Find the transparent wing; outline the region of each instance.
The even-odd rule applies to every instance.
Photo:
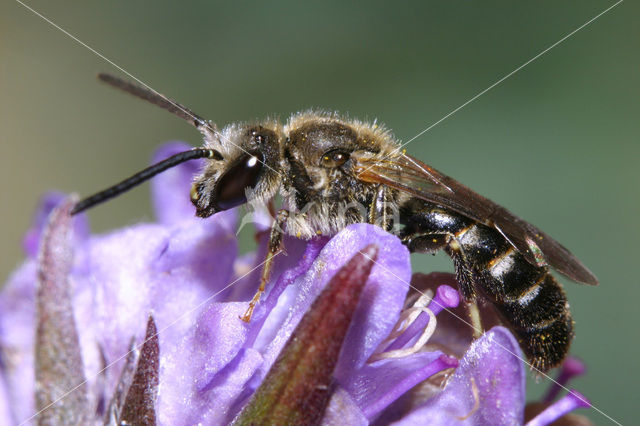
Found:
[[[594,274],[587,268],[567,249],[541,230],[516,216],[503,207],[480,195],[453,179],[412,157],[406,154],[400,154],[383,161],[378,161],[372,157],[356,157],[356,172],[362,181],[374,183],[379,183],[412,195],[418,198],[440,205],[495,229],[503,235],[531,264],[539,266],[550,265],[560,273],[577,282],[593,285],[597,285],[598,281]]]

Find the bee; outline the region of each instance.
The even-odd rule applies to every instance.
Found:
[[[551,273],[551,268],[576,282],[597,285],[597,279],[574,255],[544,232],[458,182],[400,150],[400,144],[385,127],[342,117],[333,113],[311,111],[295,114],[284,124],[271,120],[253,124],[233,124],[221,129],[183,106],[155,92],[107,74],[98,74],[102,81],[163,108],[192,124],[204,137],[204,145],[178,154],[148,168],[117,184],[79,202],[72,212],[78,213],[130,189],[169,168],[196,158],[207,158],[206,165],[193,182],[190,197],[198,216],[203,218],[247,203],[255,206],[270,202],[279,194],[285,207],[278,211],[270,235],[267,258],[264,265],[259,289],[242,318],[248,322],[268,280],[273,258],[281,247],[284,233],[308,240],[319,234],[331,236],[353,223],[373,223],[398,236],[411,252],[432,253],[443,250],[451,257],[464,301],[471,307],[480,302],[491,305],[515,335],[534,368],[544,371],[561,363],[568,352],[573,335],[573,323],[564,289]]]

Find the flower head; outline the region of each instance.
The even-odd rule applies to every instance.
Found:
[[[137,225],[104,235],[90,235],[85,216],[69,217],[71,202],[58,193],[47,196],[25,238],[26,261],[10,278],[0,297],[0,424],[20,423],[41,416],[53,420],[73,417],[82,423],[142,416],[150,424],[225,424],[235,419],[259,387],[273,384],[271,369],[317,296],[353,257],[375,244],[377,256],[366,275],[366,282],[352,308],[351,325],[345,329],[341,351],[331,367],[328,396],[322,416],[324,424],[366,424],[373,422],[456,424],[518,424],[524,422],[524,372],[519,345],[508,330],[497,326],[472,343],[463,323],[451,328],[451,312],[441,310],[457,306],[460,300],[453,287],[455,280],[448,274],[412,275],[408,251],[398,238],[368,224],[352,225],[333,237],[303,241],[285,237],[286,255],[277,256],[271,279],[250,323],[239,320],[258,284],[266,242],[262,234],[259,249],[252,255],[238,257],[237,210],[226,211],[207,220],[195,219],[188,195],[191,177],[199,166],[196,161],[171,169],[151,183],[157,222]],[[156,157],[166,157],[185,148],[183,144],[170,144],[160,149]],[[417,301],[408,296],[410,280],[413,286],[429,290]],[[307,333],[303,344],[315,346],[318,333]]]

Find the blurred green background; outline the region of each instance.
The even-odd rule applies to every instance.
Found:
[[[609,1],[556,2],[467,1],[351,4],[323,2],[317,4],[250,2],[82,2],[33,0],[27,4],[141,80],[219,124],[276,115],[284,119],[291,113],[310,107],[333,109],[361,118],[382,120],[403,140],[408,140],[613,4]],[[531,221],[570,248],[600,278],[601,286],[593,288],[565,282],[577,325],[573,351],[588,363],[589,373],[572,384],[590,398],[598,408],[621,423],[634,423],[640,360],[637,304],[640,297],[638,266],[640,232],[639,163],[640,36],[637,5],[627,0],[406,146],[409,152]],[[4,1],[0,6],[0,139],[1,237],[0,275],[3,281],[22,260],[21,239],[39,197],[50,188],[87,195],[144,167],[157,144],[180,138],[198,146],[199,136],[192,128],[163,111],[98,84],[94,77],[98,71],[119,72],[111,65],[16,2]],[[147,189],[142,187],[90,213],[92,227],[97,233],[152,218]],[[425,271],[451,269],[450,261],[444,257],[415,256],[416,269]],[[592,410],[587,414],[598,424],[606,424],[608,419]],[[534,397],[548,386],[546,379],[531,387]]]

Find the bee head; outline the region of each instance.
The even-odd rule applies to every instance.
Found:
[[[222,158],[209,160],[202,172],[195,180],[192,186],[190,195],[198,216],[207,217],[217,212],[227,210],[257,199],[268,199],[275,194],[279,180],[279,155],[280,133],[277,126],[253,125],[231,125],[220,132],[217,140],[209,142],[222,154]]]

